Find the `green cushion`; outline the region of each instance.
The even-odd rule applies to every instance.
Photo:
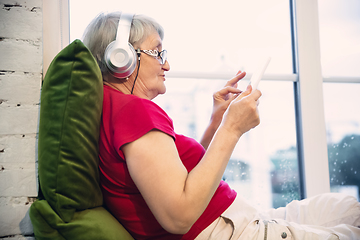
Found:
[[[70,222],[75,211],[102,206],[102,194],[99,186],[98,165],[98,142],[103,96],[103,84],[100,70],[94,58],[90,52],[80,40],[75,40],[58,54],[51,63],[44,79],[41,95],[38,150],[38,162],[40,187],[43,195],[50,205],[64,222]]]
[[[104,239],[108,240],[117,239],[133,239],[117,220],[106,210],[102,206],[102,194],[99,186],[98,161],[98,141],[102,107],[103,93],[103,84],[100,70],[95,60],[90,52],[80,40],[75,40],[55,57],[49,67],[42,86],[39,128],[38,155],[39,199],[31,205],[29,213],[34,229],[35,236],[38,240],[49,239],[54,240],[75,239]]]
[[[91,239],[98,240],[100,239],[105,240],[112,240],[116,239],[127,240],[134,240],[130,235],[110,213],[102,207],[76,212],[75,213],[71,222],[67,223],[63,222],[61,218],[53,211],[45,199],[33,203],[30,209],[30,216],[38,216],[31,219],[34,226],[34,232],[37,240],[62,240],[66,239],[77,240]]]
[[[65,240],[65,239],[56,229],[59,224],[63,223],[62,219],[54,212],[46,200],[36,200],[31,206],[29,211],[29,215],[32,223],[35,236],[37,240]]]

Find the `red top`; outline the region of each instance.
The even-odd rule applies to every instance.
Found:
[[[100,132],[100,141],[99,145],[100,157],[100,180],[105,204],[110,211],[129,232],[136,239],[193,239],[227,209],[234,200],[236,196],[236,192],[230,189],[227,183],[222,181],[205,211],[185,235],[176,235],[169,233],[161,227],[151,212],[132,179],[127,168],[126,161],[121,148],[124,144],[134,141],[153,129],[157,129],[171,136],[174,140],[181,160],[188,171],[191,171],[203,157],[205,150],[202,146],[193,139],[175,133],[172,121],[166,113],[157,105],[154,102],[131,95],[124,94],[109,87],[104,84],[104,94],[102,120]]]

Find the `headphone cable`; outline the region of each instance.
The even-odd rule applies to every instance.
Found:
[[[131,94],[133,94],[134,87],[139,73],[140,63],[140,52],[138,52],[138,64],[137,73],[132,87]]]

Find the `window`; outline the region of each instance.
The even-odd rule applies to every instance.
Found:
[[[356,197],[359,201],[360,181],[360,118],[359,109],[357,104],[360,100],[359,94],[360,88],[360,84],[348,83],[324,83],[324,96],[328,145],[329,167],[331,190],[335,192],[345,192]]]
[[[209,2],[204,0],[198,1],[185,0],[177,3],[170,3],[164,0],[150,1],[142,0],[135,3],[109,0],[103,0],[101,4],[89,1],[78,1],[70,0],[70,39],[81,38],[86,25],[101,11],[112,11],[117,10],[131,12],[139,14],[145,14],[157,20],[165,29],[164,47],[168,50],[168,57],[171,62],[172,72],[178,72],[235,73],[239,70],[246,69],[250,74],[259,60],[265,56],[272,56],[272,61],[266,73],[292,74],[292,66],[289,8],[288,0],[270,0],[236,1],[230,0]],[[86,11],[83,10],[86,4]]]
[[[319,0],[320,39],[321,41],[322,69],[324,77],[334,77],[338,76],[345,77],[360,77],[360,1],[356,0]]]
[[[360,82],[360,44],[360,2],[355,0],[348,0],[344,1],[336,0],[320,0],[319,5],[321,52],[322,69],[324,78],[324,101],[326,128],[328,147],[328,156],[331,191],[338,192],[345,192],[354,196],[360,199],[360,151],[360,111],[357,105],[359,100]]]
[[[296,134],[293,91],[292,86],[295,77],[293,73],[289,4],[288,0],[224,1],[218,2],[198,1],[196,5],[191,1],[170,4],[165,1],[139,1],[135,4],[130,2],[121,4],[105,0],[102,5],[77,0],[70,2],[70,39],[80,38],[86,26],[100,11],[112,11],[117,8],[122,11],[142,13],[154,18],[165,28],[164,48],[168,49],[168,59],[172,69],[167,75],[167,93],[154,99],[158,104],[163,107],[174,121],[176,131],[199,140],[209,121],[212,108],[212,93],[221,87],[239,70],[246,70],[250,75],[260,60],[266,56],[271,56],[272,60],[267,70],[266,80],[261,83],[263,94],[260,107],[262,124],[242,137],[234,152],[224,176],[226,181],[241,194],[261,207],[283,206],[286,202],[300,198],[299,189],[298,160],[296,152]],[[242,82],[242,89],[247,83],[248,77]],[[86,15],[82,9],[85,3],[87,7]]]
[[[326,147],[326,139],[321,72],[317,1],[274,0],[234,1],[227,0],[215,2],[186,0],[178,3],[171,3],[162,0],[129,2],[103,0],[101,5],[90,1],[69,0],[70,12],[70,41],[81,36],[87,24],[101,11],[112,11],[116,9],[128,12],[143,13],[154,18],[162,24],[165,29],[164,47],[168,50],[168,58],[172,69],[167,75],[167,94],[157,98],[156,102],[164,108],[174,120],[176,131],[199,139],[210,118],[212,100],[211,95],[240,69],[247,71],[248,75],[242,83],[244,87],[259,59],[265,56],[271,56],[272,60],[260,85],[263,95],[260,106],[261,116],[261,125],[244,136],[239,143],[230,161],[224,177],[238,192],[262,208],[282,206],[291,200],[326,192],[330,189],[329,177],[327,169],[328,163]],[[350,77],[357,76],[357,68],[351,67],[351,74],[345,75]],[[325,100],[329,91],[324,89]],[[350,42],[343,42],[341,46],[345,46]],[[357,47],[355,38],[353,48]],[[319,4],[327,1],[319,0]],[[82,11],[86,4],[86,12]],[[336,48],[337,53],[342,52]]]
[[[263,95],[260,101],[259,109],[261,117],[261,125],[247,133],[241,138],[234,151],[224,175],[223,179],[242,196],[250,200],[259,207],[263,208],[283,206],[292,200],[300,198],[300,184],[296,143],[294,100],[292,82],[280,81],[263,81],[261,85]],[[199,140],[209,121],[212,109],[212,93],[224,85],[226,80],[190,79],[174,79],[167,79],[167,93],[154,99],[169,115],[174,121],[175,131]]]

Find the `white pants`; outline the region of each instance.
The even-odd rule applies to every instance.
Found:
[[[243,199],[239,195],[235,200],[233,204],[216,220],[201,233],[195,240],[209,239],[210,240],[221,240],[225,239],[234,240],[271,240],[275,239],[284,240],[288,240],[292,239],[297,240],[319,240],[327,239],[356,240],[360,240],[360,204],[355,198],[343,194],[331,193],[327,193],[303,200],[299,201],[293,201],[285,207],[274,209],[260,213]]]

